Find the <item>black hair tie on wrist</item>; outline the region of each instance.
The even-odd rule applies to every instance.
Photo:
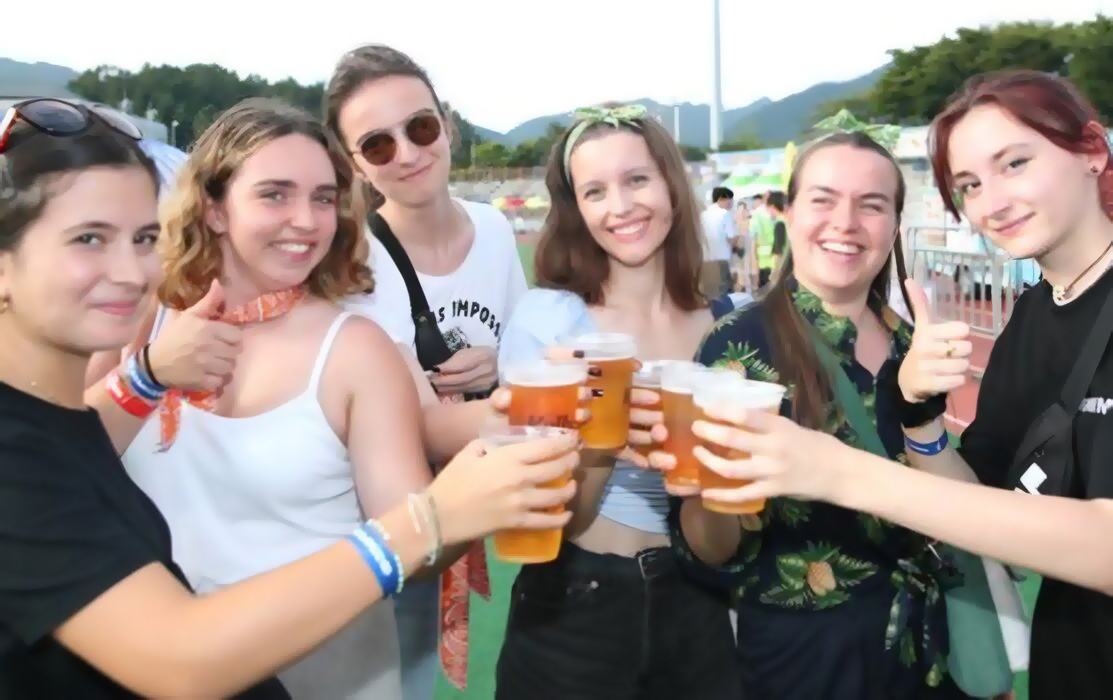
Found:
[[[145,344],[142,349],[140,356],[142,368],[146,374],[148,379],[157,386],[157,388],[164,390],[168,388],[166,385],[162,384],[154,374],[151,365],[149,355],[150,344]]]
[[[946,394],[939,394],[921,402],[910,402],[906,400],[899,386],[899,370],[903,358],[886,360],[877,376],[878,394],[885,393],[890,404],[904,428],[915,428],[927,425],[946,413]]]

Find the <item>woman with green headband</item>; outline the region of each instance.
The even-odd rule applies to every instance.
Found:
[[[673,507],[673,542],[681,557],[717,576],[737,594],[737,648],[744,697],[765,700],[949,700],[966,697],[946,672],[947,617],[942,600],[943,573],[923,536],[874,517],[832,505],[779,498],[735,504],[711,500],[712,491],[695,489]],[[698,359],[705,364],[744,367],[749,378],[789,388],[778,410],[785,417],[834,437],[829,441],[859,445],[865,431],[838,405],[833,389],[844,389],[864,405],[865,429],[876,432],[889,458],[908,464],[900,422],[876,388],[877,378],[894,369],[909,349],[912,328],[887,305],[891,269],[905,277],[898,233],[906,187],[894,156],[866,130],[840,128],[805,147],[793,167],[786,194],[788,256],[761,300],[724,318],[701,346]],[[671,456],[653,453],[655,466],[670,467]],[[706,402],[708,412],[731,396]],[[821,464],[826,453],[814,453],[811,460]],[[707,457],[705,447],[696,447],[697,456]]]
[[[635,466],[645,460],[626,449],[620,454],[584,450],[579,492],[569,507],[574,513],[556,561],[524,565],[514,585],[508,627],[497,670],[497,700],[568,700],[660,699],[715,700],[740,697],[726,592],[706,588],[684,575],[670,549],[667,524],[668,498],[660,474]],[[699,291],[703,236],[684,161],[670,135],[639,105],[578,110],[573,126],[556,145],[545,176],[552,203],[535,256],[537,288],[525,294],[507,324],[500,347],[499,367],[508,368],[540,359],[574,336],[600,332],[633,335],[639,360],[689,360],[713,322],[712,304]],[[657,403],[656,392],[632,390],[630,424],[656,426],[662,413],[642,407]],[[631,429],[630,442],[649,442],[649,434]]]

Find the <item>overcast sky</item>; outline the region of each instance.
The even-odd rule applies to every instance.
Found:
[[[137,70],[144,62],[176,64],[216,62],[244,74],[257,73],[272,80],[291,76],[304,83],[324,80],[340,54],[364,42],[384,42],[406,51],[428,69],[439,92],[472,122],[504,132],[526,119],[603,101],[649,97],[662,101],[710,102],[712,87],[712,0],[517,0],[319,0],[313,3],[245,0],[189,0],[159,3],[116,0],[106,3],[70,0],[44,4],[14,1],[5,3],[0,55],[22,61],[45,61],[81,70],[103,63]],[[899,0],[721,0],[723,99],[725,108],[745,105],[763,96],[777,99],[819,82],[850,79],[884,64],[887,49],[933,43],[956,28],[1013,20],[1084,21],[1100,11],[1113,15],[1113,0],[938,0],[912,3]]]

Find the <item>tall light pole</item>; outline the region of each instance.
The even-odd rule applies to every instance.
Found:
[[[720,0],[712,0],[713,16],[712,24],[713,38],[713,92],[710,117],[710,151],[718,152],[721,141],[721,114],[722,110],[721,87],[720,7]]]

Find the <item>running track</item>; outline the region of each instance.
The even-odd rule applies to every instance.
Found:
[[[948,426],[953,432],[960,432],[969,424],[976,412],[976,404],[981,373],[986,365],[993,344],[993,340],[990,336],[981,334],[972,335],[973,351],[971,364],[974,370],[972,378],[968,380],[966,384],[950,394],[948,401],[948,410],[947,414]]]

